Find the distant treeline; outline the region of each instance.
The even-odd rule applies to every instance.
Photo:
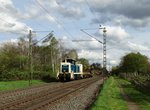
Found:
[[[144,55],[140,54],[142,53],[136,52],[138,53],[130,53],[126,55],[123,57],[122,58],[120,64],[117,66],[112,68],[112,70],[111,74],[113,75],[117,75],[131,81],[134,84],[139,87],[140,87],[144,88],[142,87],[150,88],[150,61],[148,57]]]
[[[19,42],[6,42],[1,44],[0,51],[0,80],[20,80],[25,79],[23,80],[29,79],[29,43],[27,38],[23,37],[22,37],[17,41]],[[55,38],[53,38],[50,45],[44,45],[44,44],[40,46],[36,44],[34,44],[35,41],[33,41],[33,43],[34,45],[32,45],[33,49],[33,56],[32,54],[33,62],[33,79],[41,79],[45,77],[46,76],[55,77],[56,75],[56,73],[59,67],[59,63],[61,58],[60,54],[60,48],[58,42]]]
[[[91,65],[90,65],[88,60],[84,58],[80,58],[79,60],[78,56],[77,51],[74,49],[69,50],[65,48],[64,44],[59,41],[54,37],[51,39],[51,43],[46,42],[48,44],[42,43],[40,45],[36,44],[37,40],[34,39],[32,42],[32,59],[33,63],[32,68],[33,66],[33,71],[32,78],[35,79],[43,79],[56,78],[57,72],[59,72],[60,66],[60,62],[66,58],[72,58],[76,60],[80,63],[84,65],[83,66],[84,71],[92,71],[92,73],[100,73],[101,67],[101,65],[96,63]],[[9,42],[1,43],[0,48],[0,81],[17,80],[28,80],[30,77],[30,73],[29,49],[29,41],[27,37],[20,37],[17,42]]]

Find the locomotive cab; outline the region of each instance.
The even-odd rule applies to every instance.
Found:
[[[65,59],[62,63],[61,61],[60,70],[60,71],[58,75],[58,79],[61,81],[67,81],[75,79],[81,79],[83,76],[82,64],[76,64],[76,61],[72,59]]]

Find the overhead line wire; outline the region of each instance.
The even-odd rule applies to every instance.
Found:
[[[58,18],[53,16],[53,18],[54,18],[56,23],[62,26],[63,30],[70,36],[73,37],[73,35],[63,26],[61,22],[59,22]],[[49,12],[46,8],[42,7],[44,6],[40,4],[38,0],[35,0],[35,1],[38,5],[38,7],[39,5],[41,9],[42,8],[50,17],[51,15],[49,13]],[[84,46],[82,45],[78,43],[79,45]],[[71,38],[70,40],[72,41]],[[60,6],[60,5],[59,4],[59,6]]]
[[[85,0],[85,2],[87,5],[90,11],[95,17],[98,21],[99,23],[99,20],[97,16],[95,14],[93,8],[92,10],[92,6],[91,8],[90,5],[88,1],[89,0]]]
[[[9,24],[13,24],[9,22],[8,22],[5,20],[1,18],[0,19],[4,22],[5,22]]]
[[[62,25],[63,24],[59,22],[57,17],[54,17],[53,15],[53,19],[54,18],[56,23],[62,26],[63,30],[70,36],[73,37],[73,35]],[[38,0],[34,0],[37,2],[38,6],[40,6],[50,17],[51,15],[49,13],[49,11],[40,4]],[[70,40],[72,41],[71,38]],[[60,5],[59,4],[59,6],[60,6]],[[81,45],[81,44],[80,43],[80,45]]]
[[[44,10],[50,17],[52,16],[56,21],[58,24],[62,24],[57,20],[57,18],[51,15],[50,14],[48,10],[44,7],[43,8],[43,4],[42,6],[38,0],[35,0],[35,1],[38,5],[38,6]]]
[[[6,30],[3,32],[7,32],[15,34],[24,34],[20,32],[15,32]],[[6,23],[11,25],[12,23],[11,22],[7,22],[7,21],[1,18],[0,19],[0,20]]]
[[[52,16],[55,20],[56,23],[62,26],[64,31],[70,36],[73,37],[73,35],[69,32],[67,30],[62,24],[63,23],[59,22],[58,18],[54,16]],[[40,4],[38,0],[35,0],[35,1],[38,5],[41,9],[42,8],[51,18],[50,12],[44,7]]]
[[[85,33],[96,40],[97,41],[103,44],[103,42],[102,42],[88,33],[82,29],[80,30]]]

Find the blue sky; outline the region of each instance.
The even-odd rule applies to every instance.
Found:
[[[90,60],[90,62],[102,62],[102,45],[95,41],[89,42],[82,42],[78,43],[76,42],[72,42],[72,40],[83,39],[93,39],[80,31],[80,29],[93,28],[99,28],[100,24],[107,29],[107,46],[108,50],[107,55],[108,61],[111,65],[116,65],[120,62],[120,58],[124,55],[130,52],[140,52],[150,57],[150,43],[149,39],[150,31],[149,33],[150,23],[149,25],[150,19],[150,0],[119,0],[121,1],[115,0],[0,0],[0,24],[1,22],[0,31],[0,42],[14,41],[21,36],[27,35],[30,29],[34,31],[52,31],[53,29],[55,35],[57,39],[61,41],[63,46],[70,49],[77,49],[79,57],[84,57]],[[86,31],[94,36],[98,39],[102,40],[102,30],[92,30]],[[49,33],[41,33],[37,32],[36,36],[34,36],[37,40],[47,35]]]

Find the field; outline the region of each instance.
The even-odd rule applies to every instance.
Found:
[[[128,107],[126,101],[121,97],[120,93],[120,89],[118,88],[116,80],[112,77],[110,77],[104,84],[104,85],[96,101],[93,105],[91,109],[92,110],[128,110]]]
[[[6,81],[0,82],[0,91],[5,90],[15,90],[16,89],[29,87],[29,81],[22,80],[20,81]],[[46,83],[40,80],[33,80],[32,83],[34,85],[43,84]]]

